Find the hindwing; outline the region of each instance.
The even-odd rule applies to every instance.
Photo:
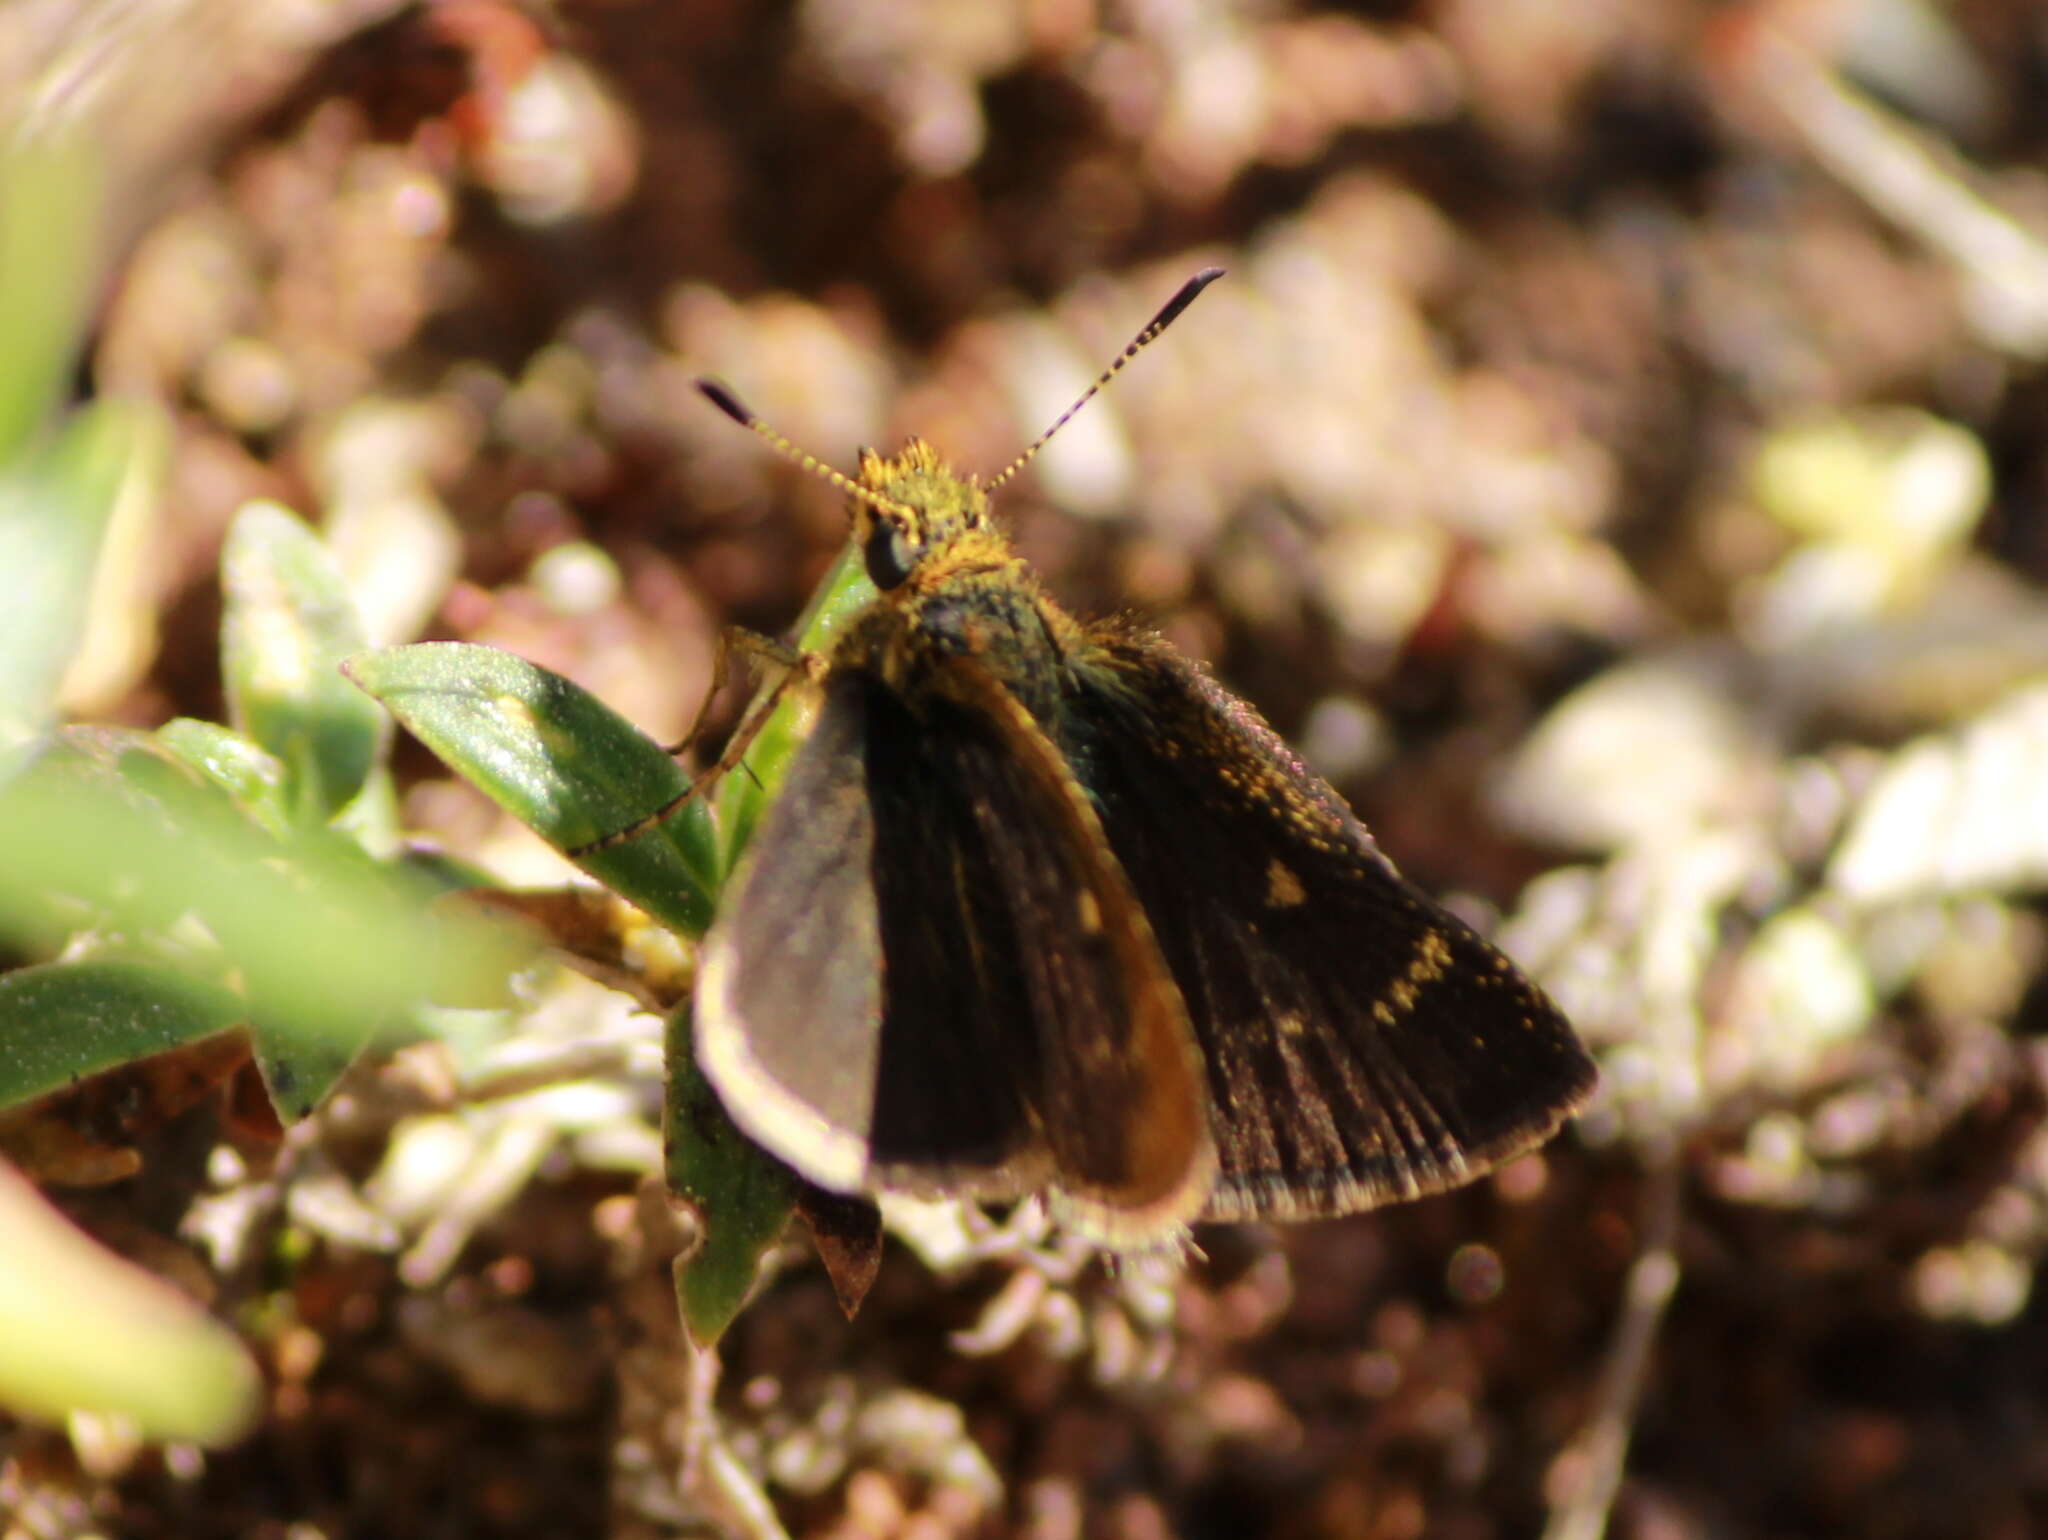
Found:
[[[1092,631],[1062,701],[1061,735],[1176,981],[1204,1061],[1220,1170],[1206,1217],[1336,1215],[1455,1186],[1546,1139],[1592,1089],[1595,1070],[1561,1013],[1504,955],[1397,873],[1335,793],[1308,770],[1249,705],[1231,695],[1160,639],[1108,626]]]

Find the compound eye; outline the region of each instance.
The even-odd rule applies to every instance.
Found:
[[[915,557],[908,533],[892,520],[878,518],[864,546],[864,561],[869,577],[878,589],[888,591],[900,586],[909,576]]]

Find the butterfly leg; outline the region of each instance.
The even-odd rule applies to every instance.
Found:
[[[738,628],[723,631],[714,658],[712,688],[689,735],[669,753],[680,753],[700,734],[705,713],[725,681],[732,652],[744,652],[755,661],[782,670],[779,678],[763,692],[739,724],[718,760],[697,774],[680,794],[632,824],[566,852],[573,859],[617,847],[661,824],[740,765],[751,746],[789,690],[800,683],[813,688],[823,677],[827,662],[822,654],[810,653],[768,637]]]
[[[799,650],[775,638],[735,626],[720,629],[715,645],[709,685],[688,732],[676,744],[663,746],[668,754],[680,758],[702,734],[715,702],[730,680],[734,654],[743,655],[756,664],[788,670],[798,666],[802,656]]]

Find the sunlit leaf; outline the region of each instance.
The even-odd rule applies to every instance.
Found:
[[[219,1445],[232,1442],[252,1423],[259,1407],[260,1375],[236,1336],[166,1284],[96,1245],[52,1208],[11,1166],[0,1165],[0,1323],[0,1402],[19,1414],[55,1421],[80,1410],[126,1415],[145,1437]]]
[[[10,216],[0,220],[0,337],[6,338],[5,361],[0,366],[0,464],[15,459],[59,404],[97,286],[94,256],[102,211],[98,149],[85,136],[11,133],[0,144],[0,208]]]
[[[282,505],[259,501],[245,506],[234,520],[223,553],[223,669],[233,725],[286,765],[294,811],[307,822],[323,822],[358,794],[376,761],[386,724],[384,715],[338,673],[341,660],[362,650],[367,640],[351,596],[331,556],[312,530]]]
[[[401,1020],[418,1001],[488,998],[524,956],[509,933],[477,917],[426,906],[415,882],[373,864],[340,837],[325,835],[282,844],[251,822],[216,788],[199,781],[146,737],[133,742],[105,734],[82,740],[100,745],[97,757],[68,743],[0,792],[0,929],[36,946],[61,944],[81,905],[113,932],[132,938],[199,935],[191,963],[203,978],[234,977],[243,990],[260,1037],[354,1049],[376,1025]]]
[[[156,425],[148,415],[110,404],[80,410],[48,449],[0,468],[0,573],[6,574],[7,602],[0,606],[0,748],[24,742],[47,727],[59,684],[76,651],[84,624],[102,539],[125,482],[144,458]]]
[[[560,676],[497,649],[453,643],[428,643],[364,653],[348,661],[347,675],[452,767],[560,850],[571,851],[629,827],[672,800],[688,783],[670,755],[595,697]],[[701,936],[711,917],[718,867],[708,810],[693,803],[630,841],[576,858],[594,877],[684,935]]]
[[[289,831],[290,822],[284,799],[286,774],[283,764],[246,736],[220,724],[189,718],[176,718],[157,730],[157,740],[171,753],[228,794],[246,812],[274,834],[282,836]]]

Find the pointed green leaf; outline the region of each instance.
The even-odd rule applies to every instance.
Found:
[[[290,779],[289,800],[304,822],[324,822],[359,793],[378,757],[384,716],[338,675],[341,660],[364,649],[366,639],[356,607],[338,568],[317,535],[291,511],[276,503],[260,501],[245,505],[232,524],[223,554],[223,665],[232,723],[285,764]]]
[[[733,1125],[708,1082],[697,1068],[691,1046],[690,1010],[686,1004],[670,1016],[665,1047],[669,1073],[663,1120],[668,1188],[696,1209],[704,1232],[701,1246],[677,1263],[677,1292],[684,1322],[694,1342],[703,1347],[715,1343],[744,1305],[759,1276],[763,1257],[780,1235],[795,1205],[796,1180],[789,1170],[753,1144]]]
[[[586,691],[559,676],[497,649],[454,643],[427,643],[370,652],[349,660],[345,673],[442,759],[561,851],[571,851],[631,826],[674,798],[688,783],[671,756]],[[575,858],[585,870],[668,926],[691,937],[701,936],[711,917],[718,865],[709,813],[695,802],[628,842]]]
[[[79,647],[103,536],[119,499],[135,477],[149,475],[159,423],[150,412],[111,402],[78,411],[48,450],[0,469],[0,572],[7,575],[7,602],[0,606],[0,749],[27,741],[48,725],[59,683]]]
[[[261,1081],[280,1122],[288,1126],[309,1116],[321,1106],[343,1076],[378,1035],[379,1022],[367,1023],[352,1042],[313,1038],[289,1030],[275,1031],[262,1026],[252,1027],[251,1046]]]
[[[0,977],[0,1108],[56,1091],[81,1078],[221,1032],[246,1019],[246,1004],[231,991],[168,967],[142,962],[106,959],[23,968]]]

